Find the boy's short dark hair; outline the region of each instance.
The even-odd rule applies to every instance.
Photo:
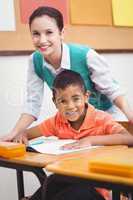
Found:
[[[71,70],[64,70],[58,74],[54,80],[53,85],[53,90],[52,88],[53,94],[53,98],[55,98],[56,90],[58,89],[62,89],[62,90],[67,88],[68,86],[72,85],[79,86],[83,92],[84,94],[87,91],[86,88],[84,81],[79,73],[76,72]]]
[[[35,9],[29,18],[29,27],[31,27],[31,24],[33,20],[37,17],[42,17],[40,16],[46,15],[50,17],[55,19],[57,25],[60,31],[62,31],[63,27],[64,27],[63,16],[61,12],[55,8],[46,6],[40,6],[42,7],[38,7],[36,10]]]

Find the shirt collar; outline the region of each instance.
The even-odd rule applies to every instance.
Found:
[[[62,45],[62,55],[61,66],[59,67],[66,69],[70,69],[70,55],[68,46],[64,43]]]
[[[93,106],[89,104],[88,105],[88,106],[85,118],[80,128],[80,130],[81,130],[85,129],[83,130],[88,129],[94,126],[95,116],[95,111],[96,111],[94,107],[95,106]]]
[[[45,61],[44,66],[48,68],[53,74],[58,74],[59,73],[64,69],[70,69],[70,58],[69,47],[64,43],[62,43],[62,54],[61,65],[60,66],[56,71],[53,67],[53,66]]]

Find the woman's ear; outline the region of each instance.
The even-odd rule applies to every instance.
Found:
[[[52,97],[53,102],[55,105],[57,109],[57,106],[55,98],[56,97]]]
[[[61,39],[64,40],[64,37],[65,29],[64,27],[61,31]]]

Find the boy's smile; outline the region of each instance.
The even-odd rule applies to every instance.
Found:
[[[86,111],[85,107],[85,103],[89,102],[88,101],[88,93],[85,93],[85,95],[80,87],[80,86],[75,85],[71,85],[64,89],[57,89],[56,92],[55,99],[55,103],[57,108],[64,118],[70,122],[73,127],[73,124],[77,127],[81,125],[84,119]],[[77,123],[77,126],[76,125]]]

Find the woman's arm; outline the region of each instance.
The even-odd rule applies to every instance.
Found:
[[[119,96],[115,98],[114,103],[127,117],[129,121],[133,124],[133,111],[127,101],[124,96]]]
[[[17,141],[17,140],[16,138],[21,135],[23,135],[23,134],[27,128],[28,127],[33,123],[34,120],[35,122],[35,118],[32,116],[28,114],[22,114],[14,127],[8,135],[2,137],[0,140],[5,141]]]
[[[133,123],[133,109],[131,109],[126,99],[123,95],[123,93],[120,88],[119,85],[112,77],[111,71],[106,61],[101,55],[97,54],[94,50],[90,50],[87,55],[88,67],[91,72],[91,78],[92,80],[95,84],[96,89],[107,96],[121,111],[125,114],[130,122]]]
[[[44,85],[43,81],[39,78],[35,72],[33,62],[33,55],[31,55],[29,60],[29,64],[27,74],[27,93],[25,107],[23,113],[18,120],[15,126],[14,127],[7,136],[5,136],[0,140],[9,141],[17,141],[18,135],[20,139],[19,140],[19,141],[23,140],[23,135],[23,134],[28,127],[38,118],[40,111],[40,109],[42,102],[43,95]],[[21,134],[21,137],[20,136]]]

